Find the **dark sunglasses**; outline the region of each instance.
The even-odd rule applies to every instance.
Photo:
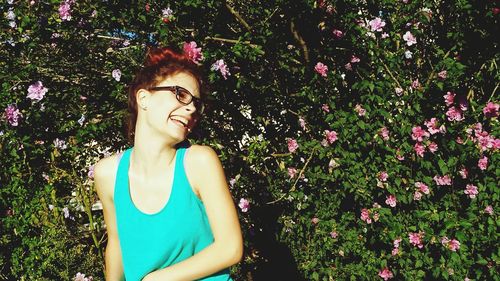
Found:
[[[204,102],[201,99],[194,96],[186,89],[182,87],[178,86],[161,86],[159,87],[154,87],[147,89],[150,91],[160,91],[164,90],[169,91],[175,94],[178,101],[184,105],[189,105],[192,101],[198,113],[200,116],[203,112],[205,108]]]

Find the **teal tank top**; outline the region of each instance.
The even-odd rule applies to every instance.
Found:
[[[168,201],[164,207],[158,212],[153,214],[145,214],[135,206],[130,195],[128,172],[132,147],[124,151],[119,162],[114,191],[114,200],[118,233],[120,244],[124,273],[126,281],[139,281],[150,272],[167,267],[187,259],[211,244],[214,240],[204,205],[192,190],[185,173],[183,160],[186,148],[181,147],[176,150],[173,184]],[[199,280],[220,281],[232,281],[229,272],[229,267],[221,271]],[[169,184],[165,184],[166,189]]]

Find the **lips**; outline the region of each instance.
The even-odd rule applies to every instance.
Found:
[[[172,116],[168,119],[170,120],[174,123],[180,127],[186,128],[186,129],[190,130],[190,128],[193,124],[191,119],[181,116],[175,115],[177,116]]]

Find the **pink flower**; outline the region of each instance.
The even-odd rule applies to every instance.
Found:
[[[323,111],[328,113],[329,111],[330,113],[330,109],[329,106],[327,104],[323,104],[322,107],[322,109]]]
[[[370,21],[369,21],[368,25],[369,23],[372,32],[376,32],[375,31],[379,32],[383,31],[382,29],[386,24],[381,18],[377,17],[376,18]]]
[[[448,247],[451,251],[455,251],[459,249],[460,247],[460,242],[458,240],[454,239],[453,238],[450,242],[449,240]]]
[[[404,155],[402,155],[399,148],[398,148],[396,153],[396,157],[399,161],[403,161],[405,159]]]
[[[389,34],[387,32],[383,32],[385,33],[382,33],[381,38],[384,39],[389,37]]]
[[[114,69],[112,72],[112,76],[116,81],[120,81],[121,75],[121,71],[118,69]]]
[[[382,138],[382,139],[386,141],[389,140],[389,130],[385,126],[380,129],[379,134]]]
[[[70,21],[71,19],[71,5],[73,2],[73,0],[66,0],[62,2],[61,2],[58,10],[60,16],[63,21]]]
[[[88,176],[91,180],[92,179],[94,178],[94,165],[92,165],[89,167]]]
[[[21,117],[23,116],[20,112],[15,105],[11,104],[12,105],[8,105],[5,110],[5,115],[9,124],[12,126],[18,126],[18,122]]]
[[[360,59],[357,57],[353,55],[352,54],[350,62],[352,63],[356,63],[360,62]]]
[[[306,130],[306,126],[305,121],[302,117],[299,117],[299,121],[298,119],[300,127],[304,130]]]
[[[342,31],[337,29],[334,29],[332,32],[333,36],[337,39],[339,39],[343,37],[344,35]]]
[[[460,243],[459,241],[455,239],[449,240],[447,236],[443,237],[441,241],[442,245],[446,247],[452,251],[454,251],[454,252],[460,248]]]
[[[326,140],[327,140],[329,144],[331,144],[337,140],[337,133],[334,131],[325,130],[325,132]]]
[[[79,272],[78,272],[74,278],[73,277],[73,281],[92,281],[93,279],[93,277],[92,276],[86,277],[85,278],[85,274],[83,274]]]
[[[365,221],[366,223],[370,224],[372,221],[370,217],[370,211],[368,209],[364,208],[361,211],[361,217],[360,215],[361,220]]]
[[[364,116],[366,114],[366,110],[364,108],[363,109],[361,105],[358,104],[356,105],[354,110],[358,113],[359,116]]]
[[[488,205],[484,210],[484,212],[490,215],[493,215],[493,207],[490,205]]]
[[[404,41],[406,41],[407,45],[410,46],[414,44],[416,44],[416,39],[413,34],[409,31],[407,31],[403,36]]]
[[[447,72],[448,71],[444,70],[442,71],[437,74],[439,78],[444,80],[445,79],[447,78]]]
[[[193,41],[189,42],[185,42],[183,46],[183,53],[192,61],[197,64],[204,59],[201,49],[201,47],[197,49],[197,43]],[[223,60],[222,63],[223,65]]]
[[[387,267],[385,268],[384,268],[380,271],[379,271],[378,275],[385,280],[387,280],[393,278],[393,274]]]
[[[391,255],[396,256],[398,253],[399,255],[399,248],[393,248],[392,253],[391,251]]]
[[[449,121],[459,121],[463,120],[462,111],[462,110],[458,108],[453,106],[454,107],[449,108],[449,109],[446,113],[447,116]]]
[[[386,182],[388,178],[388,173],[385,171],[381,171],[379,175],[379,180],[382,180],[380,181]]]
[[[237,179],[235,178],[231,178],[229,181],[230,187],[233,188],[237,181]]]
[[[490,135],[486,132],[481,132],[483,133],[478,133],[476,134],[477,138],[477,142],[480,146],[481,147],[481,151],[484,151],[490,149],[494,149],[492,148],[498,149],[498,143],[499,139],[495,139],[494,137]]]
[[[412,139],[418,141],[418,142],[422,142],[424,139],[424,137],[429,137],[430,135],[430,134],[419,126],[417,126],[412,128]]]
[[[167,9],[162,9],[162,17],[167,18],[169,18],[173,16],[173,10],[170,9],[170,7],[165,8]]]
[[[438,150],[438,145],[434,142],[430,142],[429,146],[428,144],[429,151],[433,153]]]
[[[485,156],[482,157],[482,158],[478,160],[478,166],[481,170],[485,170],[487,168],[488,164],[488,158]]]
[[[425,184],[421,182],[416,182],[415,185],[419,190],[420,191],[425,194],[429,194],[430,192],[429,187]]]
[[[425,233],[421,231],[417,232],[419,233],[409,233],[409,241],[413,246],[417,246],[418,248],[422,248],[423,246],[423,240],[422,242]]]
[[[324,77],[327,77],[328,67],[322,63],[320,62],[318,62],[315,67],[315,71],[319,74]]]
[[[290,178],[294,178],[297,173],[297,169],[295,168],[288,168],[288,174]]]
[[[497,117],[500,105],[492,102],[488,102],[488,103],[483,109],[483,113],[487,119],[488,118]]]
[[[459,98],[459,106],[460,110],[465,111],[468,109],[468,102],[465,96],[466,95],[460,95]]]
[[[414,89],[418,89],[421,85],[418,79],[417,79],[413,81],[412,82],[411,87]]]
[[[452,183],[451,178],[447,175],[446,175],[442,177],[438,177],[437,175],[433,177],[437,185],[451,185]]]
[[[430,119],[430,121],[424,121],[424,123],[427,127],[430,134],[433,135],[441,131],[442,130],[438,127],[437,120],[437,119],[433,117],[433,118]]]
[[[386,199],[385,203],[390,206],[393,207],[395,207],[397,202],[396,199],[397,198],[393,195],[390,195],[386,197]]]
[[[352,70],[352,66],[351,63],[347,63],[346,65],[345,63],[345,69],[351,71]]]
[[[291,153],[295,152],[298,148],[299,146],[296,140],[294,139],[288,139],[287,143],[289,152]]]
[[[243,198],[241,198],[238,205],[242,211],[243,212],[247,212],[249,208],[249,201],[247,199]]]
[[[465,167],[461,167],[463,168],[459,171],[460,176],[464,179],[466,179],[468,175],[468,171]]]
[[[47,93],[48,89],[43,86],[41,81],[38,81],[28,87],[28,93],[27,98],[29,98],[33,100],[40,101],[44,96]]]
[[[474,199],[478,193],[478,191],[477,186],[471,184],[467,184],[465,189],[464,192],[466,194],[472,199]]]
[[[335,231],[331,231],[333,232],[330,232],[331,237],[335,239],[336,238],[338,237],[338,233]]]
[[[393,245],[395,248],[399,248],[400,242],[402,242],[402,238],[399,237],[393,241]]]
[[[453,105],[455,96],[456,96],[456,94],[452,92],[448,91],[446,95],[443,96],[445,100],[446,105],[449,106]]]
[[[319,219],[315,217],[313,218],[312,218],[311,222],[315,225],[319,223]]]
[[[395,89],[395,93],[399,96],[403,93],[403,89],[399,87],[398,87],[396,88]]]
[[[220,72],[225,80],[226,79],[228,78],[226,77],[231,75],[226,64],[225,63],[223,59],[220,59],[216,61],[216,62],[212,64],[211,69],[212,70],[216,71],[220,71]]]
[[[415,197],[413,197],[415,201],[417,201],[421,200],[422,195],[423,194],[418,191],[415,191],[414,196]]]
[[[423,157],[424,155],[425,150],[425,146],[421,143],[416,143],[414,146],[414,150],[419,157]]]

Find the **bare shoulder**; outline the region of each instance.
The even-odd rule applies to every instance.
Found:
[[[114,182],[116,177],[116,172],[118,165],[118,161],[120,154],[113,154],[113,155],[100,159],[94,166],[94,178],[96,190],[98,193],[99,197],[104,196],[107,198],[100,198],[101,200],[108,199],[112,199],[113,193]]]
[[[199,197],[201,196],[203,187],[207,186],[207,179],[216,177],[218,176],[224,178],[224,171],[220,160],[214,149],[209,146],[203,145],[191,145],[187,151],[184,162],[186,170],[186,173],[195,193]]]
[[[191,145],[188,150],[188,155],[186,161],[190,161],[188,162],[195,165],[204,165],[209,164],[215,162],[220,162],[219,158],[217,154],[214,149],[209,146],[203,145]]]

